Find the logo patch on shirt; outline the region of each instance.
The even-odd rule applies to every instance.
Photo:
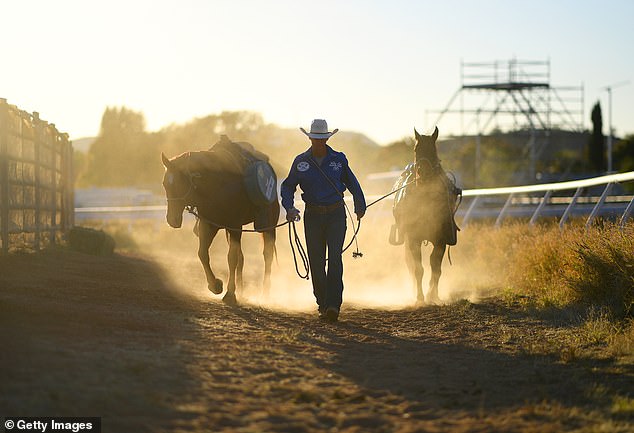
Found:
[[[342,167],[342,163],[340,162],[333,161],[328,165],[335,171],[337,171],[341,169]]]
[[[299,162],[296,167],[298,171],[303,172],[307,171],[310,167],[309,163],[304,161],[300,162]]]

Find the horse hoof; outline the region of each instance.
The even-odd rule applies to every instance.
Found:
[[[437,306],[443,304],[438,296],[434,296],[432,297],[428,297],[427,303],[430,305],[434,305]]]
[[[216,279],[213,283],[209,283],[208,285],[208,289],[213,293],[217,295],[222,293],[223,289],[223,284],[221,280],[220,279]]]
[[[223,302],[228,305],[237,305],[237,300],[235,294],[236,293],[233,293],[227,292],[223,298]]]
[[[425,301],[424,297],[417,297],[415,305],[416,307],[420,307],[425,305]]]

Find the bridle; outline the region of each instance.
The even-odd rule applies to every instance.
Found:
[[[426,180],[438,173],[438,169],[440,168],[440,164],[438,160],[434,163],[429,159],[424,157],[416,158],[414,170],[416,175],[417,180]],[[423,177],[422,173],[426,174]]]
[[[197,187],[193,181],[194,177],[200,177],[200,173],[192,173],[189,168],[189,161],[191,157],[191,152],[188,152],[187,157],[187,163],[186,172],[189,182],[189,187],[186,193],[179,197],[166,197],[167,202],[180,201],[186,202],[189,197],[197,188]]]

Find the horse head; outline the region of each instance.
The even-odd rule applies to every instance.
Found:
[[[195,187],[192,175],[186,167],[182,167],[183,160],[191,158],[189,154],[184,154],[169,160],[162,152],[162,160],[163,164],[166,169],[162,183],[166,193],[167,203],[167,213],[166,218],[169,225],[174,228],[179,228],[182,226],[183,214],[185,207],[192,204]]]
[[[423,179],[435,174],[440,166],[440,161],[437,154],[436,143],[438,136],[438,128],[436,127],[432,135],[428,136],[419,134],[414,127],[416,144],[414,148],[415,154],[416,169],[419,177]]]

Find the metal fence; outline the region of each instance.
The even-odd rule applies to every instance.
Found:
[[[579,180],[545,184],[497,188],[469,189],[463,191],[464,202],[457,211],[457,220],[462,229],[473,220],[492,220],[496,227],[500,227],[505,219],[518,218],[526,219],[532,226],[541,218],[557,218],[561,230],[572,216],[586,218],[586,227],[590,226],[598,216],[617,221],[622,229],[634,210],[634,195],[624,194],[619,185],[634,183],[634,172],[626,172]],[[395,181],[400,176],[401,170],[370,174],[367,179],[372,182],[379,182],[384,186]],[[392,201],[388,199],[382,208],[383,213],[391,212]],[[380,197],[380,195],[365,197],[370,201]]]
[[[72,160],[73,156],[72,146],[67,134],[58,132],[55,125],[40,119],[37,111],[31,114],[7,103],[6,99],[0,99],[0,224],[1,252],[6,254],[11,250],[20,248],[39,249],[59,242],[74,224]]]
[[[572,214],[587,215],[586,227],[590,226],[596,217],[600,215],[607,215],[617,218],[621,229],[627,221],[634,206],[634,196],[624,195],[611,195],[612,190],[615,185],[634,181],[634,172],[627,172],[580,180],[546,184],[499,188],[465,190],[462,195],[466,198],[472,198],[462,219],[462,225],[466,226],[471,218],[480,211],[486,216],[495,216],[495,224],[498,228],[506,216],[530,217],[529,223],[533,225],[542,216],[559,217],[559,225],[562,230]],[[485,202],[487,198],[507,196],[503,206],[496,209],[496,206],[487,206]],[[595,197],[582,197],[583,192],[592,187],[602,187],[601,196]],[[554,197],[555,192],[575,191],[572,196]]]

